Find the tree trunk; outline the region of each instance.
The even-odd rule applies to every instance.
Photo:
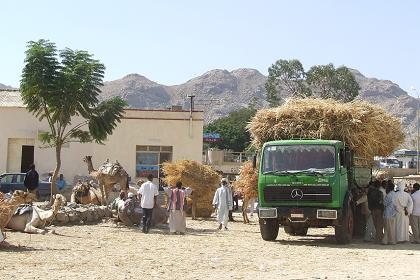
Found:
[[[59,173],[61,166],[61,145],[58,145],[54,148],[56,148],[56,167],[55,167],[51,182],[51,193],[50,202],[53,203],[53,195],[57,193],[56,184],[57,179],[59,175]]]

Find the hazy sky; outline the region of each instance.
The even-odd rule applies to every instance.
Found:
[[[24,53],[27,41],[43,38],[56,42],[58,49],[67,48],[88,50],[107,67],[105,80],[118,79],[130,73],[139,73],[159,83],[170,85],[182,83],[209,70],[217,68],[231,70],[244,67],[255,68],[265,74],[269,66],[278,59],[299,59],[307,69],[314,64],[333,63],[337,66],[342,65],[357,69],[367,76],[391,80],[407,90],[413,85],[420,91],[420,1],[381,0],[375,1],[314,0],[267,1],[259,0],[159,1],[87,1],[42,1],[0,0],[0,83],[18,86],[24,58]]]

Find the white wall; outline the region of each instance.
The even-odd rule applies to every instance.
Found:
[[[72,182],[75,175],[87,175],[87,167],[82,160],[85,155],[92,155],[95,169],[101,163],[108,158],[112,161],[118,160],[133,179],[135,175],[136,145],[146,145],[173,146],[173,160],[182,159],[191,159],[201,162],[202,154],[203,112],[193,112],[192,131],[190,127],[189,112],[131,110],[127,109],[121,122],[103,145],[91,143],[84,144],[76,143],[70,143],[69,147],[61,149],[62,167],[60,172],[64,174],[68,182]],[[0,107],[0,173],[7,172],[7,166],[8,138],[32,138],[35,142],[34,158],[37,169],[40,174],[53,170],[56,164],[54,148],[40,148],[41,144],[37,139],[37,131],[45,131],[49,129],[45,122],[40,122],[23,108],[17,107]]]

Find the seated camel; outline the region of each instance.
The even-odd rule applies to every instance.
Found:
[[[90,204],[101,205],[101,197],[102,199],[101,193],[98,189],[94,187],[92,183],[87,181],[83,182],[79,180],[76,185],[72,190],[71,199],[70,198],[71,203],[84,204]]]
[[[7,225],[7,228],[12,229],[18,231],[29,233],[38,233],[43,234],[47,231],[44,229],[47,224],[52,222],[60,208],[65,205],[66,205],[66,201],[65,197],[57,193],[54,197],[54,202],[51,210],[43,210],[36,206],[32,206],[32,210],[27,211],[21,214],[14,214]]]
[[[140,206],[140,201],[133,194],[129,193],[127,199],[125,199],[123,194],[112,203],[112,206],[117,209],[117,216],[118,220],[122,222],[127,226],[140,225],[143,215],[142,210]],[[166,209],[159,206],[155,206],[153,210],[151,223],[153,227],[154,226],[159,224],[163,224],[167,223],[168,213]]]

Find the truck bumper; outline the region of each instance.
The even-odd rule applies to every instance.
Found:
[[[258,210],[258,214],[260,218],[274,218],[278,219],[281,225],[288,225],[296,223],[303,224],[309,227],[319,227],[332,226],[337,224],[340,217],[341,217],[342,211],[341,209],[317,208],[311,207],[301,207],[297,208],[285,207],[260,207]]]

